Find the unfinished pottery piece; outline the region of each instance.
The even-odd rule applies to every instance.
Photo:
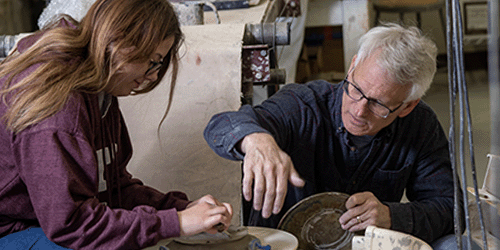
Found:
[[[304,250],[334,249],[347,250],[351,250],[351,242],[354,234],[341,228],[339,221],[340,216],[346,211],[345,203],[350,195],[337,192],[325,192],[308,197],[302,200],[287,211],[279,223],[278,228],[291,233],[296,236],[299,242],[299,249]]]
[[[190,245],[218,244],[232,241],[236,241],[248,235],[248,228],[244,227],[231,226],[225,231],[214,234],[207,233],[205,232],[190,236],[185,236],[174,238],[174,241],[180,243]]]
[[[400,232],[392,230],[374,227],[369,225],[365,231],[364,242],[364,250],[383,250],[388,249],[411,250],[432,250],[432,247],[424,241],[414,236]]]

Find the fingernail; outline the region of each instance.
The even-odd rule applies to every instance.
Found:
[[[214,226],[217,230],[219,232],[223,232],[225,227],[225,225],[221,222],[218,223],[218,224]]]

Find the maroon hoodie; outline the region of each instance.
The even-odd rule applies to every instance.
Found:
[[[0,123],[0,237],[35,226],[40,226],[50,240],[64,247],[75,249],[138,249],[154,245],[161,239],[179,236],[180,230],[177,211],[184,209],[188,203],[186,195],[180,192],[172,192],[165,194],[144,185],[127,172],[126,167],[132,153],[131,143],[116,97],[107,96],[108,103],[100,110],[99,95],[74,92],[60,111],[35,125],[28,127],[16,135],[6,129],[4,121]],[[18,52],[23,53],[38,37],[32,36],[23,39],[18,44]],[[106,152],[106,164],[103,176],[99,176],[99,161],[103,156],[102,152]],[[107,191],[98,193],[99,178],[106,179]],[[0,101],[0,118],[6,113],[6,105]],[[26,76],[35,70],[35,65],[22,74]],[[4,84],[5,79],[0,75],[0,87]]]

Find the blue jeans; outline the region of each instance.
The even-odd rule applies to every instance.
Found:
[[[431,244],[431,247],[435,250],[457,250],[458,248],[456,241],[456,237],[453,233],[453,235],[447,235],[441,238],[440,238]],[[467,243],[468,239],[467,236],[462,236],[462,247],[463,249],[467,249]],[[472,250],[481,250],[482,248],[477,245],[473,240],[471,243]]]
[[[23,231],[17,232],[6,236],[0,239],[0,250],[63,250],[71,250],[57,245],[48,239],[40,227],[36,227],[34,228],[30,228]]]

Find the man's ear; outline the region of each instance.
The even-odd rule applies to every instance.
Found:
[[[398,117],[402,118],[406,116],[411,113],[411,112],[417,105],[420,101],[420,97],[419,99],[407,102],[405,107],[403,109],[398,115]]]
[[[355,65],[355,61],[357,57],[357,54],[355,54],[352,59],[351,62],[350,66],[347,72],[348,75],[350,72],[351,72]]]

